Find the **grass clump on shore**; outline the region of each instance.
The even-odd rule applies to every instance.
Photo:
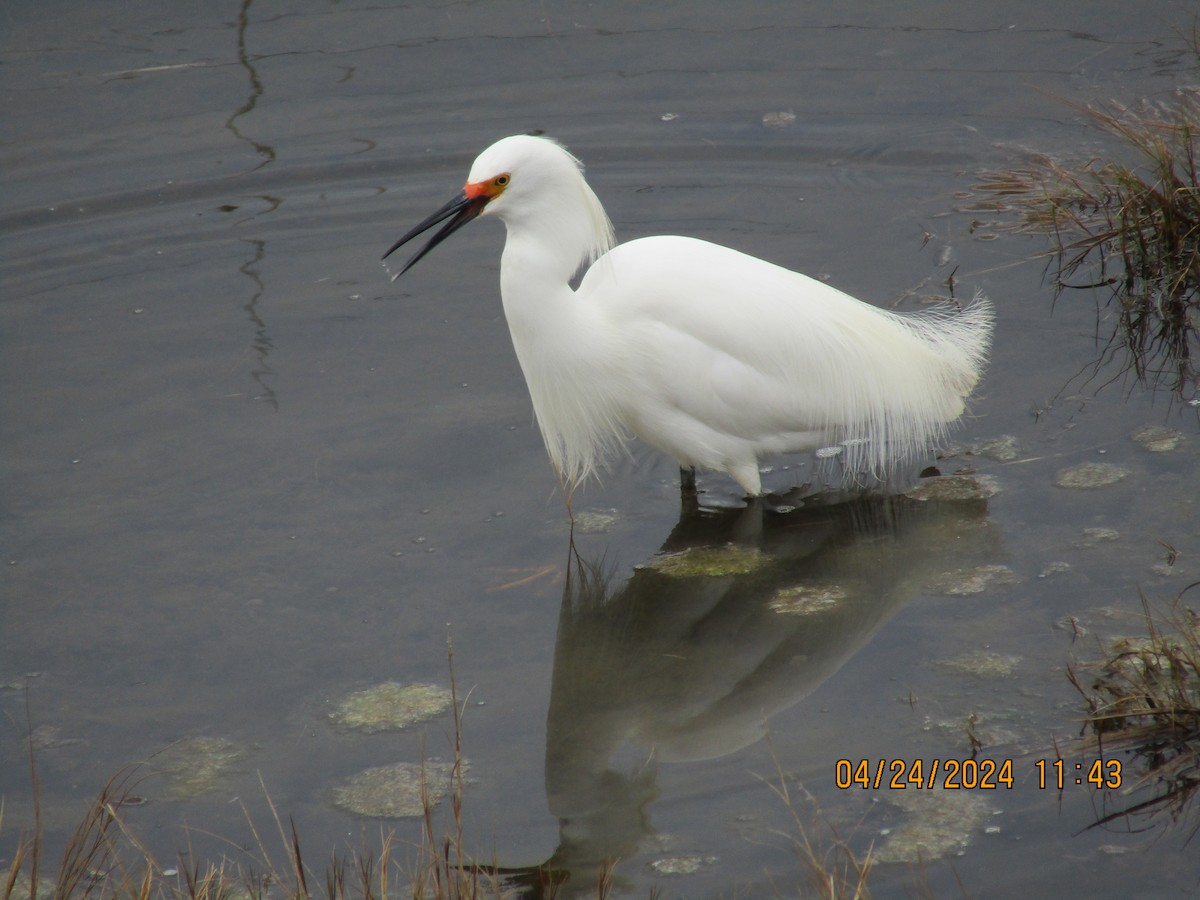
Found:
[[[1049,234],[1053,246],[1042,255],[1049,259],[1057,296],[1072,289],[1108,290],[1108,303],[1117,321],[1100,361],[1104,362],[1123,346],[1126,360],[1121,372],[1132,370],[1141,382],[1168,388],[1185,400],[1200,400],[1200,212],[1200,88],[1180,88],[1166,101],[1129,106],[1089,106],[1082,109],[1101,130],[1118,139],[1119,149],[1130,161],[1094,158],[1082,163],[1067,163],[1036,153],[1024,165],[1007,171],[984,173],[976,189],[990,198],[975,204],[974,209],[1017,214],[1010,231]]]

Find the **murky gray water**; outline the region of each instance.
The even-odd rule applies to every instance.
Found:
[[[1095,656],[1095,638],[1138,631],[1139,590],[1164,603],[1198,576],[1200,445],[1195,411],[1126,385],[1076,377],[1096,356],[1094,306],[1085,295],[1053,300],[1038,265],[1018,262],[1041,245],[976,227],[963,208],[976,171],[1016,161],[1025,147],[1081,160],[1112,148],[1066,103],[1163,95],[1200,77],[1176,29],[1191,27],[1189,3],[1092,2],[1085,7],[1011,1],[980,5],[852,3],[828,11],[775,2],[733,12],[727,4],[302,4],[8,3],[0,12],[3,113],[0,335],[3,596],[0,600],[0,861],[32,818],[24,751],[27,679],[48,838],[58,847],[113,771],[177,742],[206,737],[213,781],[154,775],[137,789],[150,803],[127,812],[131,828],[165,861],[189,845],[212,856],[252,843],[242,809],[269,825],[263,785],[318,861],[332,849],[375,845],[381,825],[415,841],[412,821],[360,818],[333,805],[335,788],[365,768],[450,755],[450,717],[374,735],[336,728],[328,714],[344,696],[383,682],[447,684],[447,625],[465,709],[468,843],[514,870],[548,861],[590,885],[597,860],[618,855],[621,892],[695,897],[788,892],[805,878],[790,843],[796,825],[770,786],[778,767],[799,778],[842,837],[882,855],[872,883],[881,896],[904,894],[917,847],[933,890],[1007,896],[1022,890],[1125,897],[1195,890],[1200,873],[1176,830],[1085,829],[1103,805],[1095,788],[1038,789],[1034,764],[1079,732],[1080,703],[1063,676],[1069,658]],[[675,465],[639,449],[575,499],[589,523],[576,548],[608,575],[604,590],[568,577],[568,526],[500,313],[497,277],[502,228],[478,222],[393,286],[378,254],[460,186],[473,156],[499,136],[537,127],[564,140],[582,159],[622,238],[671,231],[712,239],[823,278],[859,297],[912,309],[954,277],[960,297],[982,288],[1000,312],[994,359],[960,440],[966,447],[1008,436],[1017,450],[956,457],[1001,486],[986,504],[855,505],[758,519],[733,511],[679,531]],[[838,791],[836,760],[964,759],[971,714],[989,759],[1014,761],[1011,791]],[[678,577],[647,567],[657,552],[732,541],[759,561],[712,577]],[[1059,472],[1089,461],[1122,467],[1123,479],[1092,491],[1055,486]],[[1175,449],[1155,453],[1131,437],[1146,424],[1180,431]],[[783,459],[767,481],[777,489],[806,480],[806,463]],[[734,484],[708,477],[709,502],[733,504]],[[1090,631],[1081,639],[1057,624],[1071,615]]]

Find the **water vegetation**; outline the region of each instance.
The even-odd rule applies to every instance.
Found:
[[[352,693],[339,702],[330,713],[331,720],[340,728],[371,733],[403,729],[436,717],[451,707],[451,692],[437,685],[425,684],[401,684],[394,682],[385,682],[366,689]]]
[[[1192,823],[1189,840],[1200,830],[1200,816],[1191,804],[1200,792],[1200,615],[1184,603],[1185,594],[1200,587],[1198,581],[1182,591],[1169,611],[1157,613],[1143,595],[1144,635],[1118,637],[1107,642],[1099,659],[1068,666],[1068,678],[1084,699],[1086,707],[1082,752],[1101,758],[1126,755],[1126,801],[1103,815],[1096,824],[1168,814],[1173,822],[1186,818],[1191,808]]]
[[[1014,231],[1049,235],[1050,248],[1038,255],[1047,260],[1057,298],[1067,291],[1097,291],[1116,320],[1109,337],[1097,336],[1105,345],[1097,366],[1124,351],[1121,372],[1132,371],[1140,382],[1168,389],[1183,400],[1200,405],[1200,157],[1196,146],[1200,127],[1200,88],[1182,86],[1167,98],[1154,102],[1076,106],[1091,122],[1115,141],[1117,158],[1067,162],[1036,152],[1016,168],[983,173],[976,188],[983,196],[971,209],[1016,216],[998,227]]]

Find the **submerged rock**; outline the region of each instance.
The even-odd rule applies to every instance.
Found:
[[[342,700],[329,715],[339,727],[371,733],[390,730],[398,730],[435,717],[450,708],[452,701],[451,692],[436,685],[422,684],[402,685],[394,682],[385,682],[369,689],[352,693]]]
[[[985,500],[999,493],[1001,489],[998,482],[993,476],[960,474],[934,477],[923,479],[903,496],[919,501],[952,501]]]
[[[1055,478],[1054,485],[1069,489],[1091,489],[1109,486],[1122,480],[1130,474],[1129,470],[1113,464],[1087,462],[1060,471]]]
[[[364,816],[398,818],[424,815],[426,800],[432,809],[446,794],[453,782],[453,766],[446,763],[426,762],[421,765],[405,763],[368,768],[351,777],[333,789],[333,803],[348,812]],[[468,766],[464,761],[462,767],[464,775]],[[424,782],[424,801],[421,795]]]

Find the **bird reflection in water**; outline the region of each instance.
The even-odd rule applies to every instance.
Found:
[[[646,808],[658,795],[657,764],[697,762],[729,755],[763,738],[771,717],[801,702],[857,652],[935,575],[972,557],[991,556],[993,541],[984,498],[927,502],[900,495],[776,513],[757,507],[685,514],[653,561],[635,568],[624,584],[602,565],[571,552],[560,611],[547,728],[545,775],[548,806],[560,823],[560,843],[550,858],[540,865],[499,870],[507,885],[525,898],[595,894],[597,882],[614,861],[633,858],[653,831]]]

